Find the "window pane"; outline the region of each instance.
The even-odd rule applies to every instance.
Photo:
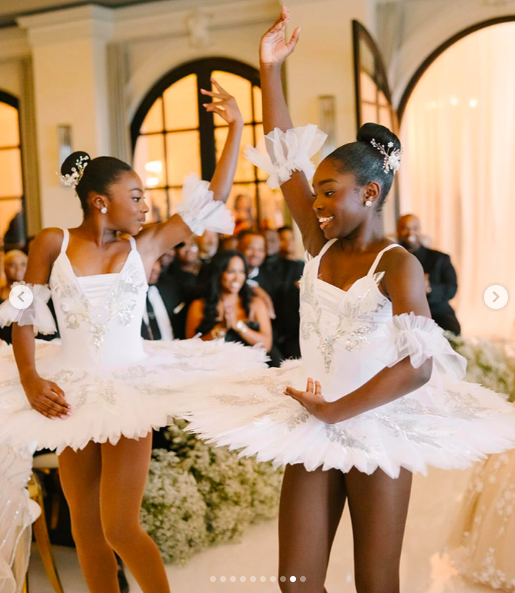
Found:
[[[195,173],[201,176],[200,147],[199,132],[179,132],[166,135],[167,151],[168,185],[182,185],[184,181],[185,176],[191,173]]]
[[[219,84],[237,100],[241,112],[245,123],[250,123],[252,120],[252,109],[251,98],[252,86],[250,82],[244,78],[228,72],[214,71],[212,74]],[[226,122],[219,116],[215,113],[214,120],[215,125],[226,125]]]
[[[254,228],[257,222],[256,187],[253,182],[248,184],[234,184],[227,202],[227,206],[231,211],[236,221],[235,234],[248,228]]]
[[[264,130],[262,125],[258,125],[255,129],[256,139],[256,146],[264,135]],[[267,180],[269,176],[265,171],[260,168],[257,168],[257,176],[259,180]]]
[[[160,98],[155,101],[155,102],[147,114],[140,129],[141,134],[142,133],[158,132],[163,131],[162,99]]]
[[[146,219],[147,223],[153,222],[155,223],[164,221],[168,219],[168,214],[167,195],[166,190],[148,190],[146,193],[147,203],[149,210]]]
[[[389,107],[381,107],[379,111],[380,116],[380,120],[379,123],[389,128],[390,129],[392,129],[392,122],[391,111]]]
[[[375,105],[371,105],[366,103],[362,103],[362,123],[377,123],[377,108]]]
[[[384,93],[381,91],[379,91],[378,96],[379,104],[383,106],[388,106],[389,104],[388,100]]]
[[[361,100],[372,102],[376,102],[377,98],[377,87],[374,81],[367,72],[361,71],[360,75],[361,85]]]
[[[169,189],[168,192],[168,197],[170,205],[170,213],[171,215],[175,213],[178,205],[182,202],[182,189]]]
[[[285,224],[284,211],[285,203],[282,194],[280,190],[272,190],[264,183],[259,183],[258,190],[261,209],[261,228],[279,228]]]
[[[0,147],[17,146],[20,144],[19,134],[18,113],[17,109],[4,103],[0,103]]]
[[[182,129],[198,128],[198,108],[197,85],[197,75],[191,74],[170,86],[163,94],[165,105],[165,122],[167,131]]]
[[[22,211],[22,203],[21,199],[14,199],[12,200],[0,200],[0,237],[3,238],[12,220],[18,213]]]
[[[249,145],[254,145],[253,133],[251,124],[244,127],[240,147],[240,152],[235,177],[235,182],[246,181],[253,181],[255,178],[254,171],[254,167],[243,155],[243,150]],[[216,156],[217,161],[219,160],[227,137],[228,131],[227,127],[215,128]]]
[[[148,136],[139,136],[136,144],[134,158],[134,169],[142,179],[144,186],[150,189],[158,186],[162,186],[166,185],[165,180],[164,136],[160,134]]]
[[[0,197],[19,197],[23,196],[22,181],[21,154],[19,149],[10,149],[6,150],[0,150]]]
[[[253,86],[254,104],[254,121],[258,122],[262,122],[262,92],[259,87]]]

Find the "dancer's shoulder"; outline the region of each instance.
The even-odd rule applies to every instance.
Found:
[[[39,232],[31,243],[29,252],[31,255],[37,252],[42,251],[53,259],[53,255],[57,256],[61,249],[63,241],[63,230],[56,227],[48,227]]]

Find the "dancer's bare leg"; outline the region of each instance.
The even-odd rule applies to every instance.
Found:
[[[101,445],[91,442],[82,450],[75,452],[70,448],[66,448],[59,457],[59,465],[62,488],[70,509],[72,532],[80,565],[90,592],[95,593],[120,593],[117,576],[117,564],[112,547],[108,544],[101,524],[100,505],[101,459]]]
[[[137,440],[122,437],[116,445],[106,443],[101,445],[102,471],[100,494],[100,504],[102,524],[107,540],[128,567],[144,593],[169,593],[170,591],[164,565],[158,548],[151,538],[140,526],[140,510],[147,478],[151,456],[152,436],[150,432],[145,438]]]
[[[326,593],[324,586],[331,548],[346,501],[346,491],[344,474],[336,470],[323,471],[319,469],[309,473],[302,464],[286,466],[281,495],[279,523],[279,577],[284,576],[288,580],[279,583],[282,593]],[[297,577],[295,582],[290,581],[291,576]],[[305,582],[300,581],[301,576],[307,577]]]
[[[399,478],[393,480],[380,470],[376,470],[371,476],[352,469],[345,477],[349,507],[351,515],[354,541],[355,575],[357,593],[400,593],[399,567],[412,481],[412,475],[409,471],[402,469]]]

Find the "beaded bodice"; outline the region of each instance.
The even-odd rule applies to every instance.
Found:
[[[69,235],[65,230],[62,250],[54,263],[50,279],[50,286],[62,342],[62,357],[67,364],[82,367],[129,364],[145,358],[141,336],[141,324],[146,295],[148,287],[142,260],[136,248],[135,240],[131,238],[131,250],[121,271],[117,274],[98,275],[97,289],[99,283],[108,283],[104,297],[97,302],[90,298],[76,275],[66,254]]]
[[[392,320],[392,304],[380,291],[378,285],[384,273],[375,273],[376,268],[384,252],[398,245],[391,245],[380,253],[367,275],[358,280],[346,291],[320,280],[318,276],[321,259],[334,242],[328,242],[316,257],[308,256],[303,277],[301,281],[300,314],[301,319],[300,336],[302,356],[308,375],[322,382],[323,389],[328,393],[332,392],[346,394],[360,386],[381,370],[381,365],[374,362],[374,350],[378,347],[389,330],[388,322]]]

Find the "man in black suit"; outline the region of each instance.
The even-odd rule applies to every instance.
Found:
[[[457,293],[458,285],[456,272],[451,262],[450,256],[444,253],[424,247],[421,242],[421,227],[419,219],[415,215],[410,214],[400,217],[398,223],[397,233],[399,243],[414,255],[415,255],[422,265],[425,273],[427,298],[434,321],[443,329],[459,335],[461,329],[455,313],[449,302]]]

